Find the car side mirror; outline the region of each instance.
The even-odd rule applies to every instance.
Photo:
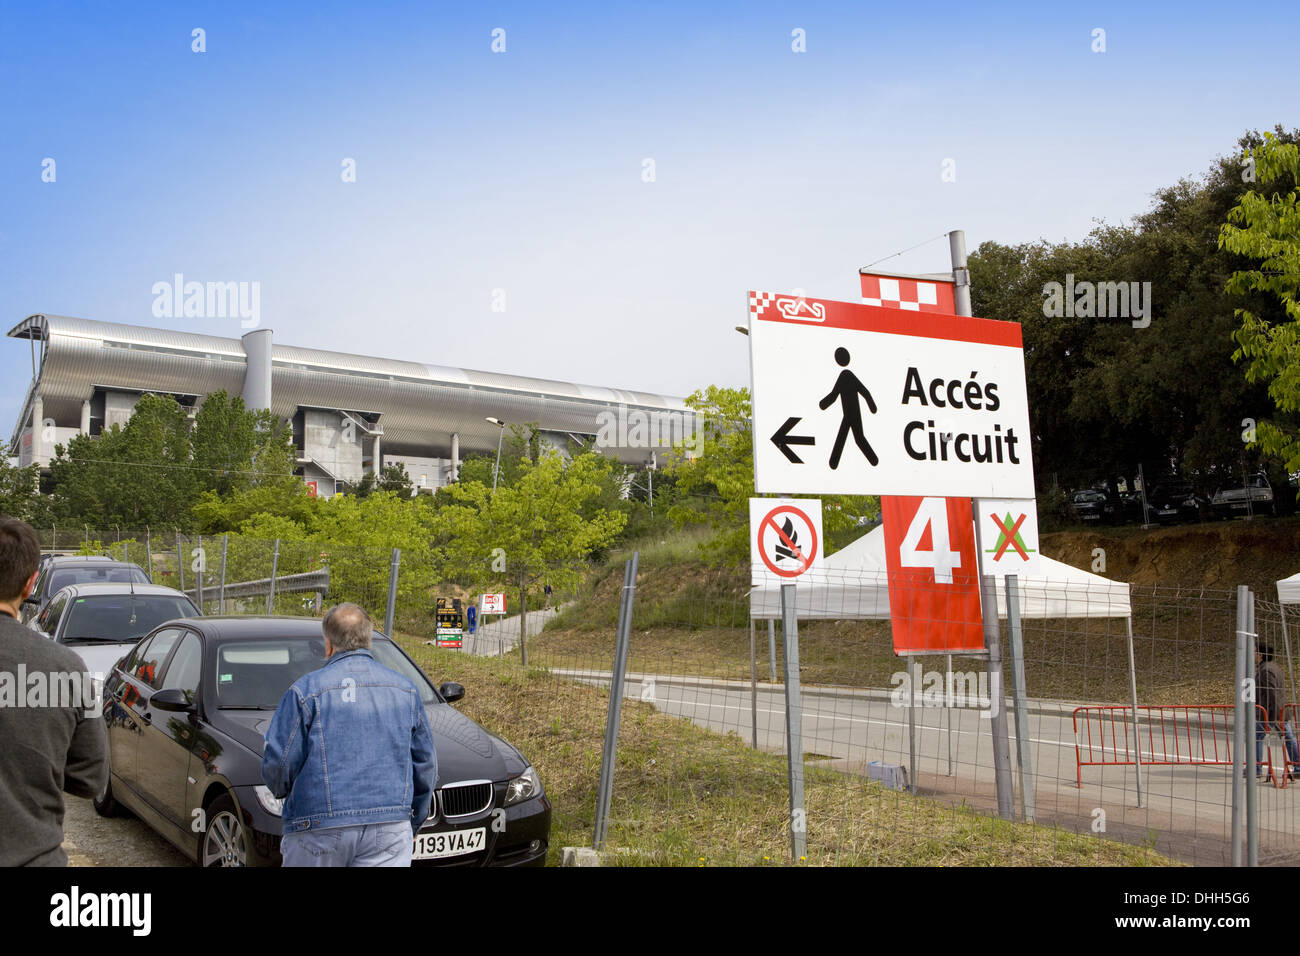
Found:
[[[165,711],[173,711],[178,712],[190,710],[194,708],[184,690],[177,688],[170,688],[156,691],[149,700],[149,705]]]
[[[449,703],[461,700],[465,695],[465,689],[461,684],[454,682],[446,682],[441,685],[439,689],[440,695]]]

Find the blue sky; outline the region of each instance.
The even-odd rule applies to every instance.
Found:
[[[1259,4],[1246,13],[1208,4],[966,5],[752,4],[355,4],[4,4],[0,27],[0,332],[36,311],[239,336],[239,319],[155,319],[152,286],[181,272],[189,281],[260,282],[262,322],[280,342],[682,395],[705,384],[748,385],[744,295],[749,287],[855,299],[857,267],[959,227],[973,250],[981,241],[1081,240],[1096,221],[1121,222],[1146,209],[1153,190],[1201,173],[1247,129],[1297,125],[1296,66],[1266,38],[1289,36],[1300,22],[1295,4]],[[0,434],[10,430],[30,375],[26,344],[0,338]],[[947,269],[947,244],[940,240],[880,264],[887,270]],[[1093,28],[1106,30],[1106,52],[1091,51]],[[193,28],[205,30],[206,53],[191,51]],[[356,183],[341,181],[343,160],[356,160]],[[493,29],[505,29],[505,53],[491,52]],[[792,30],[805,31],[806,53],[792,52]],[[55,159],[56,181],[41,181],[44,158]],[[955,161],[956,182],[941,181],[942,163]],[[654,160],[655,181],[643,182],[644,160]],[[492,310],[496,290],[505,290],[505,312]]]

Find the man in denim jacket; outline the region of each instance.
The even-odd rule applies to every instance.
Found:
[[[429,816],[437,776],[436,755],[419,691],[408,679],[379,664],[370,653],[372,622],[361,607],[345,603],[332,608],[323,621],[327,663],[297,680],[283,696],[268,729],[262,767],[263,781],[275,796],[283,799],[281,848],[284,866],[410,866],[414,835]]]

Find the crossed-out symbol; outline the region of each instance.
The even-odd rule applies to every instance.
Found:
[[[1000,518],[995,514],[989,515],[1000,531],[993,560],[1000,560],[1009,546],[1014,547],[1023,560],[1028,560],[1028,553],[1020,540],[1018,532],[1021,525],[1027,519],[1027,514],[1021,514],[1009,528],[1008,525],[1011,521],[1011,515],[1009,511],[1004,519]]]
[[[811,519],[800,509],[789,506],[781,506],[769,512],[762,520],[759,530],[759,550],[763,561],[772,572],[783,577],[796,577],[806,571],[811,565],[817,552],[817,539],[815,527]],[[780,540],[801,564],[797,569],[782,569],[769,557],[764,541],[764,536],[769,528],[775,532]],[[774,520],[775,516],[784,512],[788,512],[803,520],[810,533],[811,541],[805,543],[805,548],[798,547],[791,538],[784,533]]]

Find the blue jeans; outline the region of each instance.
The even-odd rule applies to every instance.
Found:
[[[1285,746],[1288,760],[1293,767],[1300,763],[1300,749],[1297,745],[1297,740],[1289,724],[1282,724],[1278,721],[1269,721],[1266,725],[1264,721],[1256,720],[1256,756],[1257,772],[1259,772],[1262,762],[1263,744],[1267,727],[1271,725],[1275,729],[1281,725],[1284,732]]]
[[[284,867],[410,867],[414,843],[410,824],[405,821],[385,823],[335,827],[286,833],[282,838],[281,850]]]

